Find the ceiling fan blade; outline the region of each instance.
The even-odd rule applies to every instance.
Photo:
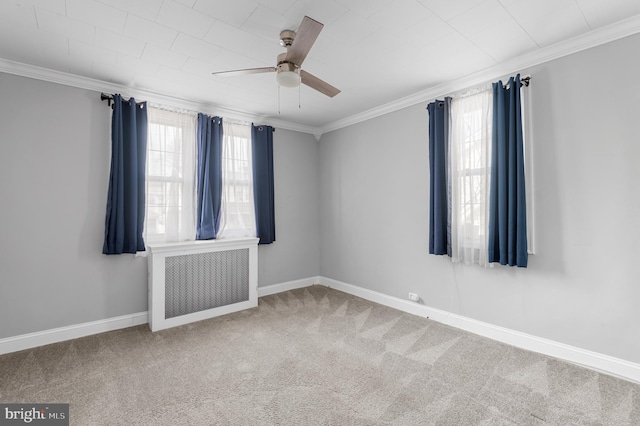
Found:
[[[302,83],[332,98],[341,92],[341,91],[333,86],[309,73],[303,70],[300,70],[300,74]]]
[[[252,74],[261,73],[274,72],[278,69],[275,67],[262,67],[260,68],[254,68],[237,70],[217,72],[213,72],[212,74],[218,76],[234,76]]]
[[[323,24],[305,15],[299,27],[292,44],[288,49],[285,60],[293,63],[298,66],[302,64],[307,55],[324,26]]]

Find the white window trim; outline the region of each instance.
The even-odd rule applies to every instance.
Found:
[[[533,114],[531,89],[524,86],[521,89],[522,120],[524,145],[525,180],[526,202],[528,255],[535,255],[535,192],[534,164],[533,147],[534,149],[533,139],[532,122]]]

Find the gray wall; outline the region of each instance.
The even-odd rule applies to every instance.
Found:
[[[424,103],[324,135],[320,142],[321,244],[321,275],[404,299],[409,291],[418,293],[427,305],[500,326],[635,362],[640,362],[640,341],[637,329],[640,322],[640,275],[634,249],[640,238],[640,181],[638,123],[640,116],[640,82],[635,75],[640,68],[640,36],[634,36],[522,71],[532,75],[531,95],[533,111],[536,254],[530,258],[528,270],[500,266],[490,269],[452,264],[447,257],[428,255],[429,180],[428,159],[428,115]]]
[[[259,286],[271,285],[304,278],[319,276],[320,237],[319,224],[319,196],[318,143],[313,135],[278,129],[274,134],[274,176],[276,219],[276,242],[270,245],[259,245]]]
[[[490,270],[451,264],[448,258],[428,255],[428,116],[422,104],[324,135],[319,145],[312,136],[278,129],[274,134],[277,238],[275,245],[259,247],[260,286],[321,275],[405,299],[408,291],[418,292],[427,305],[516,330],[640,363],[640,340],[638,336],[640,288],[633,247],[640,239],[640,192],[636,187],[640,179],[638,129],[640,82],[634,74],[640,67],[640,59],[631,53],[640,49],[640,36],[634,36],[523,71],[534,76],[530,91],[533,103],[535,212],[537,253],[526,270],[497,267]],[[101,252],[109,163],[109,112],[98,93],[0,73],[0,143],[3,151],[0,157],[0,338],[143,311],[147,310],[146,259],[129,256],[103,256]]]
[[[101,255],[110,159],[110,110],[96,92],[0,73],[0,145],[2,149],[0,156],[0,338],[103,319],[147,310],[147,260],[133,255],[107,256]],[[259,249],[260,286],[319,275],[318,222],[318,144],[314,136],[277,129],[274,138],[277,243]]]
[[[0,158],[0,191],[2,202],[0,215],[0,338],[138,312],[146,310],[146,260],[129,255],[109,257],[101,254],[104,228],[105,210],[109,171],[110,110],[100,101],[98,93],[0,73],[0,136],[2,151]]]

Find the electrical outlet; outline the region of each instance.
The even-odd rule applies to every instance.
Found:
[[[419,302],[420,300],[418,294],[409,292],[408,296],[409,300],[416,302]]]

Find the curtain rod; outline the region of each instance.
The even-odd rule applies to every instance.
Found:
[[[103,101],[107,100],[109,108],[111,105],[111,103],[113,99],[113,97],[112,95],[108,95],[104,93],[101,93],[101,101]]]
[[[520,87],[528,87],[530,84],[531,76],[527,76],[520,79]],[[506,85],[505,83],[503,86],[504,88],[508,88],[509,86],[508,81]]]
[[[100,98],[101,96],[101,101],[107,101],[109,107],[111,107],[111,106],[113,99],[113,95],[106,94],[102,92]],[[141,105],[145,102],[137,102],[136,105]],[[126,99],[127,102],[130,99]],[[122,99],[125,100],[125,98]]]
[[[527,76],[520,79],[520,85],[526,87],[530,86],[531,76]],[[444,106],[444,103],[440,101],[436,105],[440,108]],[[503,87],[507,88],[508,84],[503,86]],[[453,95],[448,95],[449,97],[453,97]],[[463,93],[469,93],[467,92],[462,92]],[[456,92],[459,94],[460,92]],[[473,90],[475,89],[470,89]]]
[[[255,124],[253,125],[259,129],[259,130],[263,130],[265,128],[263,127],[267,127],[267,125],[255,125]],[[272,128],[272,132],[275,132],[276,130],[276,128],[274,127],[270,127]]]
[[[106,94],[102,91],[100,97],[102,102],[103,101],[107,101],[109,107],[111,107],[111,104],[113,100],[113,95]],[[155,105],[151,105],[156,108],[165,109],[171,111],[172,109],[171,107],[161,106],[157,104]],[[244,121],[231,119],[228,121],[239,123],[250,123]],[[272,126],[272,131],[275,132],[277,128],[273,127]],[[256,125],[256,127],[262,127],[267,125]],[[135,104],[139,105],[142,103],[137,103]],[[188,110],[183,110],[186,111]]]

